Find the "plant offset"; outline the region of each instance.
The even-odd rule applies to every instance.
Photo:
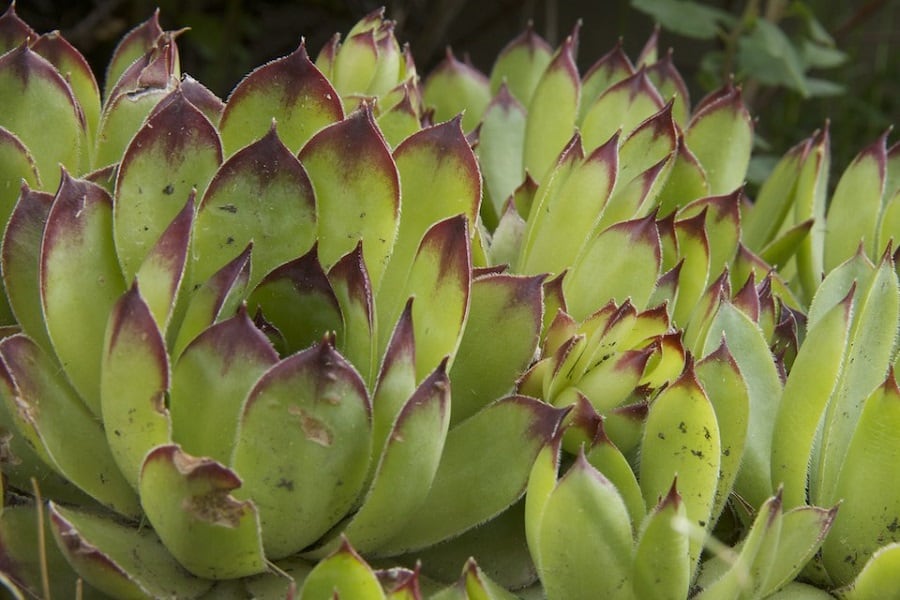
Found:
[[[0,461],[4,499],[0,519],[0,582],[14,598],[88,598],[603,599],[888,598],[900,588],[900,392],[895,378],[900,317],[896,242],[900,237],[900,144],[889,148],[886,134],[860,152],[830,191],[828,127],[788,151],[753,199],[742,191],[753,140],[753,121],[732,84],[693,104],[669,54],[659,54],[653,38],[633,62],[616,46],[583,75],[576,69],[577,30],[555,50],[529,29],[503,49],[488,76],[451,55],[424,77],[379,11],[311,57],[305,47],[250,72],[224,102],[179,69],[176,36],[152,17],[123,38],[109,64],[102,93],[82,56],[57,33],[38,35],[10,7],[0,19],[0,200],[5,225],[0,256],[5,296],[0,311]]]

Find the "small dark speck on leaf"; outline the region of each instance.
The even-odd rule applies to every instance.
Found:
[[[163,189],[163,193],[166,195],[170,195],[174,193],[174,186],[172,183],[168,183]]]
[[[236,206],[232,204],[225,204],[220,206],[219,205],[219,209],[226,212],[233,214],[237,214],[238,210]]]

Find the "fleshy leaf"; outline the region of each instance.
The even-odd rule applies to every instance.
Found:
[[[539,341],[543,300],[542,287],[544,276],[522,277],[504,274],[477,277],[472,283],[469,314],[450,377],[454,390],[452,419],[454,423],[464,420],[494,400],[512,391],[511,383],[519,377],[532,360]]]
[[[192,254],[191,275],[194,282],[204,282],[252,241],[255,247],[251,259],[250,285],[251,289],[273,268],[308,251],[316,236],[315,194],[306,171],[281,140],[273,126],[265,136],[234,154],[222,165],[211,181],[201,202],[195,222]]]
[[[7,8],[0,17],[0,54],[4,53],[17,47],[31,38],[37,37],[37,33],[23,20],[17,14],[15,8],[15,2],[11,2]]]
[[[479,143],[475,150],[479,160],[479,164],[484,179],[485,193],[491,204],[482,206],[483,211],[490,209],[493,219],[499,219],[503,212],[503,206],[523,180],[525,175],[523,160],[525,133],[526,111],[523,105],[514,98],[506,84],[502,84],[494,98],[485,109],[479,132]]]
[[[834,306],[820,319],[810,326],[785,384],[774,427],[772,451],[772,485],[784,485],[784,505],[789,508],[807,504],[808,472],[820,420],[839,381],[852,317],[852,300],[856,288],[852,288],[846,297]]]
[[[545,182],[546,193],[539,193],[533,204],[526,231],[526,237],[518,270],[524,273],[535,274],[544,272],[559,273],[573,264],[598,224],[617,180],[619,168],[616,137],[594,151],[587,158],[583,157],[580,138],[576,135],[561,155],[557,166]]]
[[[220,130],[225,150],[228,156],[262,136],[270,128],[273,119],[277,120],[278,134],[293,155],[322,127],[340,120],[344,117],[340,98],[329,82],[309,59],[303,43],[293,53],[257,68],[241,81],[228,98],[220,123]]]
[[[339,302],[318,259],[316,244],[312,249],[301,257],[282,264],[266,275],[249,296],[248,303],[249,311],[255,315],[260,310],[267,321],[281,332],[286,343],[285,353],[290,354],[309,347],[322,339],[324,335],[335,332],[339,338],[345,334]]]
[[[5,128],[0,126],[0,210],[6,218],[12,212],[20,187],[23,180],[29,187],[41,189],[41,181],[34,158],[30,151],[16,135]]]
[[[753,136],[753,124],[749,113],[742,100],[740,89],[729,85],[717,92],[714,100],[702,106],[695,114],[688,125],[685,135],[686,144],[697,157],[702,165],[708,177],[710,193],[714,195],[730,193],[743,184],[749,163]]]
[[[747,437],[743,458],[734,489],[752,505],[761,505],[773,490],[771,479],[771,452],[773,432],[782,386],[771,352],[760,328],[744,313],[729,302],[722,302],[710,324],[703,350],[704,355],[714,351],[721,343],[723,335],[745,381],[750,402]]]
[[[267,557],[278,558],[294,554],[318,539],[344,516],[357,500],[366,477],[371,449],[371,406],[364,383],[356,372],[334,349],[327,338],[317,346],[291,356],[274,365],[257,381],[244,404],[231,463],[244,480],[244,486],[235,493],[242,498],[251,498],[259,511]]]
[[[40,264],[40,292],[47,330],[61,365],[86,404],[96,416],[100,414],[100,366],[107,320],[113,305],[126,288],[114,249],[112,227],[112,202],[108,194],[99,186],[70,178],[66,173],[47,218],[43,236]],[[79,275],[73,280],[72,273]]]
[[[0,113],[0,126],[15,134],[32,154],[46,191],[55,190],[60,181],[60,163],[75,173],[80,169],[81,153],[85,151],[86,141],[86,128],[84,117],[70,86],[51,63],[24,44],[0,57],[0,105],[7,107],[19,107],[14,110],[5,110]],[[40,106],[41,110],[25,110],[31,106]]]
[[[427,495],[438,467],[449,425],[450,409],[450,383],[445,370],[447,365],[443,362],[416,390],[398,414],[384,448],[374,449],[382,454],[371,487],[364,501],[345,531],[347,538],[362,552],[376,550],[402,528],[405,521],[413,516]]]
[[[641,448],[641,469],[640,482],[645,502],[654,506],[668,491],[676,475],[683,490],[687,518],[691,524],[707,530],[713,526],[710,520],[714,505],[721,464],[720,432],[714,407],[696,377],[693,366],[689,363],[681,377],[660,394],[651,405]],[[702,546],[702,539],[692,538],[690,542],[690,557],[692,570],[696,568]]]
[[[823,546],[823,560],[829,574],[837,585],[848,584],[854,579],[871,556],[883,545],[898,541],[896,516],[900,511],[900,490],[895,480],[878,476],[887,465],[895,464],[900,458],[900,444],[892,432],[900,426],[900,391],[892,371],[883,384],[867,398],[849,444],[835,487],[834,495],[841,498],[841,506],[829,536]]]
[[[660,214],[668,215],[677,210],[692,199],[699,199],[709,195],[709,184],[705,170],[697,158],[686,145],[683,134],[677,136],[676,148],[671,169],[664,185],[657,198]]]
[[[614,85],[634,75],[635,71],[634,66],[625,53],[620,39],[614,47],[600,58],[588,69],[583,78],[579,110],[578,125],[582,124],[587,113],[593,106],[598,97]]]
[[[363,257],[362,242],[359,242],[354,250],[342,257],[327,273],[327,277],[340,307],[343,324],[344,335],[338,338],[338,349],[357,369],[368,383],[373,380],[375,366],[375,330],[374,301],[371,282]]]
[[[532,398],[521,396],[510,396],[494,403],[452,429],[448,435],[434,481],[424,502],[396,536],[379,550],[379,554],[394,555],[426,547],[458,535],[500,513],[524,494],[531,467],[539,453],[551,440],[564,413]]]
[[[575,124],[578,110],[581,84],[575,59],[575,47],[577,43],[577,32],[567,38],[556,52],[543,74],[528,105],[528,116],[525,132],[524,167],[538,182],[543,180],[559,154],[571,137]]]
[[[165,332],[175,309],[186,267],[195,207],[193,191],[181,211],[177,214],[150,250],[137,270],[135,277],[141,286],[143,295],[160,329]]]
[[[169,363],[164,340],[151,312],[135,284],[114,306],[107,327],[101,371],[100,395],[103,423],[107,441],[115,459],[126,479],[137,489],[140,470],[145,456],[151,448],[170,442],[170,423],[165,399],[169,388]]]
[[[810,506],[801,506],[784,513],[779,538],[777,552],[772,562],[772,566],[761,592],[766,597],[790,583],[818,551],[830,530],[839,507],[828,509]]]
[[[16,396],[5,399],[9,411],[15,420],[18,428],[40,455],[77,486],[103,504],[124,515],[135,518],[140,512],[138,498],[120,471],[107,444],[101,425],[81,401],[52,360],[30,339],[21,334],[5,338],[0,344],[0,355],[13,381]]]
[[[691,579],[691,560],[688,534],[678,525],[687,518],[686,506],[676,488],[677,481],[673,481],[672,487],[667,495],[663,497],[652,512],[648,515],[636,544],[633,567],[632,586],[636,598],[652,598],[660,600],[680,600],[687,597]]]
[[[724,340],[719,347],[696,364],[695,373],[715,411],[720,434],[721,457],[720,462],[720,472],[711,517],[712,523],[716,522],[724,509],[728,500],[743,457],[747,437],[750,402],[744,377]]]
[[[889,132],[885,132],[877,141],[859,153],[844,172],[838,182],[829,205],[827,217],[829,225],[826,235],[824,266],[826,274],[855,253],[859,244],[863,243],[867,254],[874,259],[881,248],[876,248],[878,223],[881,210],[887,175],[887,160],[886,139]]]
[[[47,351],[52,350],[46,327],[40,297],[40,276],[39,271],[42,234],[53,200],[49,193],[41,192],[23,186],[17,203],[7,222],[2,247],[2,269],[3,281],[7,296],[14,315],[22,330]]]
[[[524,32],[508,43],[497,56],[490,75],[490,89],[493,94],[497,94],[505,81],[512,96],[524,106],[528,105],[541,77],[552,58],[553,52],[549,44],[535,32],[533,27],[530,23]]]
[[[641,69],[633,75],[614,84],[601,94],[585,114],[581,129],[586,148],[590,150],[605,142],[619,130],[627,136],[642,122],[660,111],[664,107],[664,102],[648,78],[645,70]]]
[[[594,469],[581,452],[574,464],[560,480],[546,502],[540,525],[540,536],[538,540],[539,570],[542,583],[548,597],[575,600],[593,598],[630,598],[630,593],[625,591],[630,576],[632,556],[632,533],[627,509],[616,489],[604,476]]]
[[[627,507],[633,532],[637,532],[647,513],[646,506],[634,471],[627,459],[607,435],[603,425],[603,418],[598,418],[594,436],[586,455],[588,462],[613,484]],[[585,404],[579,403],[574,410],[578,411]]]
[[[243,403],[252,387],[261,375],[278,361],[278,356],[263,333],[253,325],[244,308],[237,315],[211,326],[198,336],[181,354],[173,368],[170,404],[173,440],[181,445],[186,452],[198,456],[207,456],[224,464],[230,460]]]
[[[231,470],[209,458],[197,458],[185,453],[175,444],[155,448],[145,460],[140,480],[141,503],[147,518],[165,546],[182,566],[196,576],[211,579],[228,579],[261,573],[266,567],[260,533],[259,516],[253,502],[236,500],[230,492],[241,485],[239,477]]]
[[[345,540],[335,553],[318,563],[309,574],[305,581],[299,597],[300,600],[317,600],[338,597],[372,600],[381,600],[385,598],[382,588],[373,570]]]
[[[180,90],[176,90],[171,96],[161,101],[161,108],[157,109],[137,133],[126,150],[119,168],[116,186],[114,216],[116,249],[126,280],[131,280],[149,252],[168,226],[184,207],[185,200],[194,189],[201,195],[222,161],[222,148],[215,128],[201,112],[186,100]]]
[[[448,47],[445,57],[430,73],[424,82],[423,91],[423,98],[426,105],[434,109],[434,117],[436,121],[445,121],[463,112],[462,126],[464,131],[472,131],[480,121],[483,113],[491,100],[491,92],[488,78],[469,63],[459,61]]]
[[[563,285],[569,313],[577,320],[581,320],[611,299],[621,304],[628,297],[637,308],[643,308],[651,296],[659,274],[661,262],[660,240],[653,215],[644,218],[616,224],[592,237],[564,280]]]
[[[460,120],[456,119],[424,129],[406,139],[393,153],[400,176],[402,195],[402,207],[398,232],[391,258],[381,282],[375,289],[378,315],[379,348],[384,348],[391,330],[407,298],[406,283],[410,270],[426,232],[439,221],[462,214],[467,218],[469,235],[474,234],[481,198],[482,186],[476,158],[462,132]],[[425,371],[427,372],[436,365],[436,361]]]
[[[132,29],[123,36],[114,50],[106,71],[104,79],[105,83],[104,98],[108,98],[111,87],[116,83],[129,66],[141,57],[154,46],[163,32],[159,22],[159,10],[157,9],[148,19]]]
[[[895,542],[883,546],[874,553],[851,584],[838,590],[838,597],[844,600],[879,600],[885,598],[892,591],[897,589],[900,582],[898,567],[900,563],[900,544]]]
[[[300,150],[299,159],[309,175],[316,196],[316,219],[319,256],[322,263],[327,269],[362,241],[364,261],[373,285],[377,288],[392,250],[400,216],[400,185],[398,172],[387,145],[374,122],[371,109],[367,104],[346,118],[321,130]]]
[[[68,508],[50,503],[50,520],[57,543],[80,576],[96,588],[114,597],[161,597],[198,598],[210,588],[212,582],[192,576],[179,565],[150,528],[135,529],[101,516]]]
[[[229,316],[242,300],[249,278],[251,245],[248,244],[244,251],[214,274],[204,283],[195,285],[187,299],[187,305],[183,314],[171,355],[175,357],[179,356],[187,344],[207,327],[223,316]]]

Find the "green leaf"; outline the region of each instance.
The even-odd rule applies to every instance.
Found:
[[[838,384],[843,365],[845,349],[849,335],[855,287],[851,287],[846,297],[834,306],[819,320],[809,325],[805,341],[801,346],[785,384],[774,427],[771,464],[773,486],[784,485],[784,505],[789,508],[807,504],[808,468],[814,457],[813,451],[819,423]]]
[[[169,443],[171,426],[165,398],[169,388],[169,363],[164,340],[147,303],[141,297],[136,283],[119,300],[113,308],[106,331],[101,376],[100,394],[103,423],[107,442],[120,469],[132,486],[137,490],[140,471],[145,455],[155,446]]]
[[[371,406],[364,384],[358,374],[334,349],[327,337],[320,345],[288,357],[272,367],[257,381],[244,404],[231,463],[245,483],[235,494],[240,498],[250,498],[259,509],[263,541],[268,557],[278,558],[295,554],[318,539],[342,518],[358,500],[367,473],[371,447]]]
[[[762,260],[776,268],[784,269],[785,266],[796,253],[808,236],[815,224],[814,219],[808,219],[788,229],[762,248],[759,255]]]
[[[645,306],[655,287],[661,264],[661,252],[659,236],[653,215],[644,218],[618,223],[593,236],[562,283],[570,314],[577,320],[582,320],[611,298],[621,304],[629,297],[633,305],[639,309]]]
[[[106,324],[113,305],[126,288],[113,245],[112,201],[107,193],[100,187],[81,180],[75,180],[65,174],[47,218],[44,230],[40,262],[40,285],[41,299],[47,330],[60,363],[84,402],[96,416],[100,414],[100,369]]]
[[[400,185],[398,171],[385,141],[375,124],[370,107],[366,104],[343,120],[322,129],[300,150],[299,159],[309,175],[315,193],[317,237],[320,260],[327,269],[362,241],[365,264],[374,286],[378,286],[392,250],[400,218]]]
[[[214,274],[205,282],[195,287],[186,299],[184,312],[180,323],[171,354],[174,357],[178,357],[187,345],[192,340],[210,325],[223,316],[230,316],[243,299],[249,278],[251,245],[249,243],[245,250]]]
[[[261,573],[266,567],[260,534],[259,515],[253,502],[236,500],[229,492],[242,485],[239,477],[231,470],[208,458],[197,458],[185,453],[175,444],[155,448],[146,458],[140,478],[140,491],[141,503],[148,520],[165,546],[181,565],[194,575],[209,579],[229,579]]]
[[[695,216],[675,221],[674,227],[679,250],[679,255],[682,259],[678,282],[678,297],[672,311],[674,324],[683,325],[687,323],[689,318],[706,289],[710,272],[710,244],[705,225],[707,218],[704,210]]]
[[[16,321],[25,333],[46,351],[51,351],[52,347],[47,331],[40,296],[40,257],[43,231],[54,198],[48,193],[33,190],[25,185],[22,189],[15,207],[7,222],[2,247],[2,273],[5,290]]]
[[[671,169],[663,187],[660,191],[657,199],[660,215],[668,215],[684,206],[688,202],[695,204],[702,201],[709,193],[709,184],[707,174],[697,158],[685,143],[683,135],[679,135],[677,139],[676,148]],[[725,197],[737,194],[736,192]],[[708,221],[707,226],[711,226]]]
[[[530,471],[537,456],[555,434],[563,413],[531,397],[511,396],[494,403],[449,431],[436,476],[425,501],[397,535],[378,551],[379,555],[395,555],[427,547],[460,534],[495,516],[513,504],[525,491]]]
[[[0,214],[7,220],[13,209],[22,188],[23,183],[30,188],[40,188],[41,180],[36,166],[34,157],[29,150],[15,134],[5,128],[0,127]]]
[[[247,304],[249,311],[256,315],[262,315],[265,321],[277,329],[284,339],[284,354],[291,354],[314,345],[326,335],[344,336],[344,328],[339,302],[317,256],[317,243],[311,250],[299,258],[283,263],[267,274],[248,297]]]
[[[651,16],[665,28],[677,34],[692,38],[705,39],[711,39],[718,36],[723,26],[729,25],[734,18],[727,12],[696,2],[684,0],[631,0],[631,6]]]
[[[689,548],[689,536],[679,524],[687,518],[685,505],[676,488],[677,481],[673,481],[670,491],[647,517],[636,544],[633,566],[632,587],[636,598],[660,600],[681,600],[687,596],[691,580],[691,558]]]
[[[664,102],[648,77],[645,68],[636,73],[608,87],[584,113],[581,130],[586,148],[590,151],[608,141],[618,130],[624,135],[628,135],[644,121],[659,112],[664,106]]]
[[[805,68],[797,49],[785,33],[775,24],[763,18],[755,19],[752,30],[738,39],[737,58],[740,71],[746,76],[754,78],[764,85],[785,86],[805,96],[808,94],[804,77]]]
[[[479,131],[479,143],[475,150],[484,180],[485,191],[490,200],[490,208],[493,212],[493,218],[498,219],[504,212],[503,208],[508,199],[512,196],[525,177],[523,158],[525,138],[525,127],[527,114],[523,105],[514,98],[505,82],[484,111],[483,118]],[[481,210],[486,210],[487,206],[483,205]]]
[[[84,56],[56,30],[42,35],[31,45],[31,49],[54,65],[70,86],[85,120],[86,143],[82,159],[82,165],[92,164],[90,155],[93,150],[93,138],[97,129],[101,107],[99,89],[92,70]]]
[[[456,423],[466,419],[494,400],[512,391],[512,384],[524,371],[532,360],[539,341],[543,303],[543,276],[523,277],[504,274],[478,276],[472,283],[469,313],[450,376],[454,391],[452,421]]]
[[[300,600],[319,600],[337,597],[352,598],[362,600],[383,600],[385,596],[380,583],[372,569],[345,540],[336,552],[316,565],[306,578],[299,596]]]
[[[518,267],[519,272],[534,274],[548,272],[555,274],[562,272],[575,262],[587,239],[595,232],[617,179],[618,166],[617,139],[612,139],[585,158],[582,151],[580,138],[576,135],[560,157],[558,164],[545,183],[546,193],[539,191],[528,220],[525,241]]]
[[[400,174],[402,201],[399,229],[389,263],[379,286],[375,289],[378,320],[379,348],[385,347],[392,328],[408,297],[406,284],[413,264],[427,231],[441,221],[462,214],[466,217],[469,236],[473,235],[476,229],[475,221],[479,211],[482,188],[477,161],[462,131],[459,118],[420,131],[406,139],[394,152],[394,159]],[[443,356],[442,354],[431,366],[420,366],[427,374]]]
[[[273,268],[308,251],[316,237],[315,194],[305,169],[282,142],[273,126],[265,136],[234,154],[219,169],[211,181],[201,201],[195,221],[191,269],[192,282],[204,282],[236,256],[252,241],[255,247],[251,260],[250,284],[251,289]]]
[[[172,439],[188,453],[198,456],[207,456],[224,464],[230,460],[243,404],[250,390],[262,374],[277,362],[278,357],[267,338],[250,320],[245,309],[240,309],[237,315],[213,325],[204,331],[189,344],[173,366],[169,407],[172,423]]]
[[[135,274],[135,278],[142,288],[142,293],[160,330],[165,332],[175,310],[186,268],[195,204],[192,192],[183,208],[174,218],[150,250]]]
[[[746,383],[750,407],[746,442],[743,459],[735,484],[735,490],[753,506],[760,506],[772,492],[771,473],[771,452],[774,424],[782,391],[782,385],[768,344],[759,326],[730,302],[721,302],[711,323],[702,352],[707,354],[717,348],[724,337]]]
[[[717,522],[730,496],[735,479],[740,468],[747,440],[750,402],[746,383],[736,361],[724,340],[718,348],[698,362],[695,369],[698,380],[714,408],[720,433],[721,456],[720,461],[720,470],[710,522]]]
[[[890,543],[879,548],[865,564],[863,568],[851,584],[837,591],[838,597],[844,600],[877,600],[897,598],[900,581],[898,566],[900,568],[900,543]]]
[[[429,74],[424,83],[422,92],[425,105],[434,108],[434,121],[446,121],[463,112],[462,124],[464,131],[472,131],[481,120],[483,112],[490,102],[492,95],[488,78],[469,63],[459,62],[448,47],[445,57]]]
[[[20,334],[3,339],[0,343],[0,356],[14,384],[15,396],[3,398],[18,429],[42,458],[67,479],[101,503],[121,514],[132,518],[140,514],[138,498],[119,469],[107,443],[102,427],[97,419],[83,404],[56,364],[30,339]]]
[[[568,36],[557,51],[538,83],[528,107],[528,116],[525,133],[524,167],[537,181],[543,181],[558,155],[571,137],[575,124],[579,105],[580,87],[580,78],[574,56],[577,42],[575,36]]]
[[[823,428],[817,487],[813,488],[815,503],[824,505],[835,504],[841,497],[835,490],[838,480],[838,474],[844,472],[845,457],[869,395],[883,382],[890,366],[897,331],[900,326],[900,288],[890,255],[886,252],[871,280],[860,284],[844,359],[844,367],[833,398],[826,411]]]
[[[51,502],[49,510],[54,537],[70,563],[89,584],[113,597],[126,598],[165,597],[196,598],[204,594],[213,582],[192,576],[177,562],[150,528],[135,529],[96,514],[67,508]]]
[[[5,107],[0,116],[0,126],[13,133],[32,154],[45,191],[54,191],[60,183],[60,165],[73,172],[79,172],[81,164],[81,153],[86,151],[86,127],[83,114],[69,84],[51,63],[24,44],[0,57],[0,105]],[[36,106],[40,106],[41,110],[32,110]]]
[[[603,427],[603,420],[600,419],[589,449],[586,453],[587,461],[613,484],[627,507],[633,532],[637,532],[646,516],[647,511],[640,487],[633,469],[627,459],[607,435]]]
[[[159,22],[159,10],[157,9],[149,18],[126,33],[119,41],[108,64],[104,79],[105,83],[104,98],[108,99],[112,87],[132,63],[144,56],[148,51],[152,49],[163,32]]]
[[[310,61],[302,42],[296,51],[286,56],[257,68],[244,78],[229,97],[219,125],[226,156],[230,156],[243,147],[260,138],[271,128],[273,119],[277,122],[278,136],[294,154],[319,130],[327,125],[341,120],[344,116],[339,95],[320,71]]]
[[[589,464],[581,452],[574,464],[560,480],[548,498],[541,518],[538,542],[539,574],[548,598],[585,599],[605,598],[612,600],[634,598],[628,583],[631,574],[632,554],[632,534],[627,508],[613,485]]]
[[[846,457],[837,475],[833,495],[841,499],[841,506],[832,528],[832,534],[826,539],[822,549],[824,564],[835,583],[842,585],[850,583],[879,548],[886,544],[899,541],[897,517],[900,512],[900,486],[896,481],[879,476],[887,465],[895,464],[900,458],[900,444],[892,432],[900,426],[900,394],[894,374],[890,373],[884,383],[868,396],[846,451]]]
[[[507,44],[497,56],[490,74],[490,89],[492,94],[497,94],[505,81],[511,95],[524,106],[528,106],[543,73],[552,60],[553,52],[549,44],[535,32],[533,27],[529,22],[525,31]]]
[[[149,252],[168,226],[181,211],[193,189],[201,195],[222,161],[222,150],[218,135],[212,123],[177,90],[163,99],[144,125],[137,133],[126,150],[119,167],[116,185],[114,213],[114,234],[117,252],[126,280],[131,280]]]
[[[361,241],[355,249],[344,256],[328,271],[327,277],[339,305],[343,324],[343,335],[338,337],[338,349],[357,369],[368,383],[373,380],[375,373],[375,329],[374,301],[372,287],[363,257]]]
[[[687,127],[685,134],[685,143],[695,155],[703,167],[708,178],[710,193],[716,195],[730,193],[744,184],[751,153],[754,129],[751,117],[743,102],[740,89],[729,85],[715,92],[694,115]]]
[[[789,585],[819,550],[834,521],[838,508],[827,509],[810,506],[801,506],[784,513],[777,548],[769,574],[761,591],[765,598]]]
[[[693,366],[689,363],[681,377],[662,392],[650,407],[641,448],[641,464],[640,483],[645,503],[653,506],[666,495],[676,475],[685,491],[683,497],[687,518],[692,525],[708,531],[712,526],[711,516],[715,500],[721,462],[720,435],[714,408],[696,377]],[[702,547],[702,539],[692,538],[690,542],[690,569],[695,571]]]
[[[853,256],[860,244],[864,245],[867,255],[874,260],[881,248],[876,247],[879,217],[881,212],[887,173],[887,161],[886,140],[889,132],[885,132],[878,140],[858,154],[839,179],[828,209],[824,264],[825,272],[829,272],[845,260]]]
[[[415,391],[398,414],[383,449],[376,449],[381,455],[369,492],[343,534],[362,552],[375,551],[403,527],[404,522],[413,516],[427,496],[438,467],[449,425],[450,409],[449,381],[445,370],[447,366],[443,362]]]

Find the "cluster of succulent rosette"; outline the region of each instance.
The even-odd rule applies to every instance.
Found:
[[[310,58],[304,46],[247,74],[224,102],[180,69],[175,32],[161,30],[157,14],[122,38],[109,64],[102,92],[82,55],[57,33],[38,35],[9,7],[0,20],[0,200],[2,289],[0,310],[0,585],[12,598],[507,599],[870,599],[896,597],[900,582],[900,395],[898,388],[900,145],[888,148],[886,133],[846,167],[831,194],[828,127],[788,151],[753,199],[743,189],[755,132],[739,88],[729,84],[692,105],[683,79],[652,37],[634,62],[617,45],[582,75],[576,65],[578,29],[555,50],[530,29],[506,46],[488,76],[452,56],[423,78],[380,10]]]

